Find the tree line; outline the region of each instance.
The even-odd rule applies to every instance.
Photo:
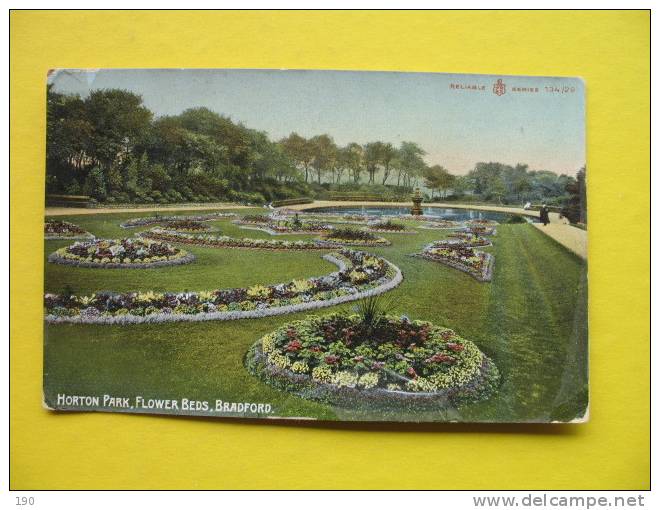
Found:
[[[509,166],[499,163],[479,163],[465,176],[453,175],[440,165],[429,166],[424,159],[426,153],[416,142],[404,141],[398,146],[382,141],[338,145],[328,133],[306,138],[294,132],[283,139],[272,141],[265,132],[252,129],[203,107],[187,109],[178,115],[156,117],[143,103],[141,96],[125,90],[115,89],[94,90],[87,97],[58,93],[49,85],[47,93],[47,192],[51,194],[87,195],[100,202],[142,203],[195,202],[226,200],[256,203],[303,196],[318,197],[329,191],[365,191],[407,197],[414,187],[422,187],[430,198],[475,196],[487,201],[508,203],[540,199],[562,203],[568,201],[575,178],[544,171],[530,171],[526,165]]]

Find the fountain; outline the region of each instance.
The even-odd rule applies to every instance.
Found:
[[[423,198],[418,187],[412,196],[413,206],[409,212],[413,215],[422,215],[423,213],[421,206],[421,201],[422,203]]]

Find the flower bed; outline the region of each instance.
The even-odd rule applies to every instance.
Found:
[[[405,225],[400,223],[394,222],[389,219],[388,220],[369,223],[366,230],[370,232],[381,233],[394,233],[411,234],[415,234],[418,232],[410,229]]]
[[[247,219],[243,218],[234,222],[235,224],[242,225],[246,228],[264,231],[273,235],[294,234],[317,234],[326,232],[334,228],[329,225],[307,220],[302,222],[297,215],[293,220],[286,217],[278,216],[269,217],[263,216]]]
[[[234,238],[227,236],[221,236],[206,234],[193,234],[178,232],[156,227],[152,229],[138,234],[140,237],[154,240],[205,247],[224,248],[260,249],[273,250],[323,250],[334,249],[340,246],[336,243],[325,242],[316,240],[312,241],[305,241],[301,240],[297,241],[262,239],[242,238]]]
[[[389,246],[391,243],[387,239],[377,236],[370,232],[363,230],[359,230],[347,228],[338,228],[327,234],[324,238],[327,241],[343,245],[352,246]]]
[[[423,321],[412,321],[406,318],[380,317],[369,322],[359,315],[334,314],[324,317],[313,316],[287,324],[264,336],[253,345],[246,358],[246,366],[256,376],[270,384],[303,397],[352,408],[356,405],[370,407],[449,407],[487,398],[496,390],[499,380],[499,373],[494,363],[471,342],[462,338],[452,331]]]
[[[331,306],[382,293],[395,287],[403,280],[399,269],[384,259],[362,252],[350,250],[343,250],[323,257],[339,267],[339,271],[321,277],[295,280],[277,285],[192,292],[172,293],[141,292],[121,293],[101,292],[88,296],[45,294],[45,311],[46,321],[52,323],[64,322],[106,324],[127,324],[151,322],[230,320],[271,316]]]
[[[363,225],[375,221],[380,221],[383,217],[376,215],[357,214],[347,213],[310,212],[291,210],[280,210],[276,213],[281,216],[293,216],[298,215],[306,220],[335,223],[352,224],[358,224]]]
[[[390,218],[406,220],[410,220],[422,222],[426,222],[430,225],[424,228],[461,228],[461,223],[441,218],[438,216],[426,215],[422,215],[402,214],[400,215],[389,215],[384,217]]]
[[[492,227],[488,227],[477,225],[469,226],[464,229],[464,231],[470,234],[482,236],[493,236],[497,234],[496,228]]]
[[[494,258],[491,254],[474,250],[473,248],[465,246],[461,242],[454,245],[448,244],[436,247],[432,245],[428,246],[420,253],[414,254],[414,256],[441,263],[464,272],[470,275],[479,281],[484,282],[492,280],[492,270]]]
[[[119,225],[123,228],[129,228],[153,225],[164,225],[173,222],[189,221],[200,222],[209,221],[231,217],[235,217],[236,213],[208,213],[210,214],[198,215],[164,216],[158,215],[136,218],[128,220]]]
[[[476,234],[469,232],[456,232],[449,234],[449,237],[456,239],[455,243],[460,243],[464,246],[471,247],[479,247],[490,246],[492,245],[491,241],[486,238],[480,236]],[[440,246],[439,245],[447,241],[439,241],[433,244]]]
[[[186,251],[167,244],[146,239],[131,239],[107,240],[98,239],[91,241],[82,241],[56,251],[47,258],[49,262],[80,267],[113,269],[122,268],[142,269],[156,267],[185,264],[194,260],[194,256]]]
[[[76,225],[68,222],[56,220],[49,220],[45,222],[44,229],[45,240],[67,239],[71,240],[80,239],[93,239],[95,236]]]
[[[469,226],[484,227],[492,227],[498,225],[498,222],[494,221],[495,220],[481,219],[472,219],[467,222],[468,227]]]
[[[163,226],[165,229],[180,232],[184,232],[197,233],[204,232],[215,231],[216,229],[199,221],[189,220],[179,220],[177,221],[172,221],[164,222]]]
[[[461,228],[461,224],[457,222],[446,220],[437,219],[435,220],[426,220],[429,221],[419,228],[437,230],[452,229],[456,229]]]

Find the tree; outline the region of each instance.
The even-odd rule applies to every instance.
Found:
[[[566,190],[569,194],[569,198],[567,203],[562,209],[562,215],[569,219],[570,223],[587,223],[587,207],[586,184],[586,166],[583,166],[577,173],[576,178],[566,185]]]
[[[107,193],[103,171],[98,167],[94,167],[89,173],[83,186],[83,193],[97,200],[105,200]]]
[[[142,105],[142,97],[126,90],[111,89],[107,90],[93,90],[85,100],[86,119],[92,126],[94,135],[90,136],[87,152],[92,162],[102,169],[106,169],[121,156],[130,153],[139,140],[150,127],[152,113]]]
[[[391,143],[382,144],[380,152],[380,161],[382,165],[383,169],[383,175],[382,184],[385,185],[390,174],[391,170],[391,162],[395,159],[397,155],[397,151]]]
[[[360,180],[360,177],[363,166],[363,158],[364,154],[363,147],[354,142],[346,145],[345,151],[346,163],[353,180],[354,184],[358,184]]]
[[[337,147],[333,140],[330,136],[324,134],[313,137],[310,141],[314,156],[312,162],[312,166],[316,172],[318,185],[321,183],[322,174],[328,171],[332,171],[334,167],[337,156]]]
[[[398,167],[398,172],[397,185],[402,185],[410,188],[414,177],[422,174],[425,167],[423,156],[427,153],[413,142],[403,141],[398,151],[397,159]]]
[[[369,173],[369,183],[375,183],[375,175],[382,160],[383,144],[381,141],[367,143],[364,147],[364,163],[368,173]]]
[[[452,187],[456,179],[454,175],[450,174],[445,168],[439,165],[435,165],[430,167],[425,168],[423,175],[426,187],[432,190],[432,200],[433,198],[433,191],[440,191],[443,198],[446,196],[446,191]]]
[[[313,148],[311,143],[303,137],[294,132],[287,137],[283,139],[279,142],[286,154],[290,157],[294,164],[304,172],[306,183],[309,179],[309,172],[314,156]]]

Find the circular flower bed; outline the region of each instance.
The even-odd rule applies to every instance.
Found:
[[[494,258],[491,254],[474,250],[473,248],[466,246],[461,242],[454,243],[448,242],[441,243],[428,245],[421,253],[414,254],[414,256],[441,263],[464,272],[470,275],[479,281],[484,282],[492,280],[492,270]]]
[[[80,227],[74,224],[68,222],[56,220],[49,220],[45,222],[44,228],[45,240],[68,239],[93,239],[94,236]]]
[[[77,242],[67,247],[59,249],[48,257],[49,262],[81,267],[104,268],[133,268],[138,269],[185,264],[194,260],[194,256],[183,250],[164,243],[138,238],[139,239],[98,240]]]
[[[347,228],[338,228],[327,234],[324,239],[330,242],[350,246],[389,246],[391,243],[387,239],[377,236],[370,232],[363,230],[359,230]]]
[[[499,380],[499,373],[494,363],[471,342],[462,338],[451,330],[422,321],[394,317],[333,314],[325,317],[312,316],[287,324],[264,336],[253,345],[246,358],[246,365],[251,372],[268,383],[307,398],[352,407],[356,405],[382,407],[444,407],[487,398],[495,391]]]
[[[383,293],[397,286],[403,280],[399,269],[384,259],[362,252],[350,250],[343,250],[336,253],[325,255],[325,259],[339,266],[338,271],[321,277],[295,280],[277,285],[255,285],[251,287],[179,293],[135,292],[124,293],[98,292],[90,296],[82,296],[49,293],[45,295],[45,311],[46,321],[52,323],[64,322],[106,324],[129,324],[147,322],[230,320],[271,316],[331,306]]]
[[[182,221],[193,221],[198,222],[209,221],[231,217],[235,217],[236,213],[208,213],[210,214],[198,215],[190,215],[186,216],[182,215],[178,216],[165,216],[157,215],[146,217],[134,218],[126,221],[119,225],[123,228],[129,228],[146,226],[151,225],[165,225],[171,222]]]

